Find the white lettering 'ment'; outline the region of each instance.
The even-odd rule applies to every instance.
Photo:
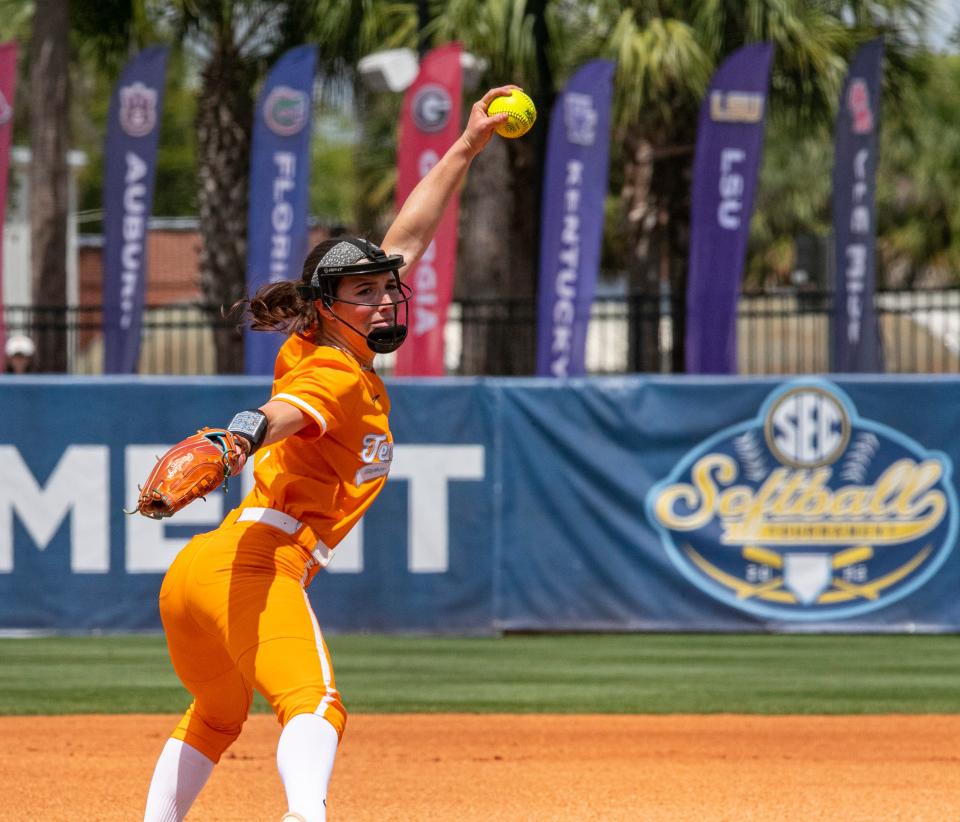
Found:
[[[15,512],[39,551],[43,551],[54,537],[66,516],[70,514],[70,568],[73,573],[106,573],[109,569],[109,529],[108,518],[109,476],[109,448],[103,445],[70,445],[65,451],[45,484],[41,486],[15,446],[0,446],[0,518],[0,573],[12,573],[14,565],[13,534],[13,516]]]

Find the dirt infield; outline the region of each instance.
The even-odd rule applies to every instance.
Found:
[[[698,716],[429,715],[352,715],[333,776],[329,807],[332,822],[526,822],[530,820],[698,820],[805,820],[960,820],[960,716],[767,717],[722,715]],[[176,718],[165,716],[2,717],[0,723],[0,820],[49,820],[53,822],[127,822],[140,819],[153,762]],[[215,772],[189,817],[204,822],[277,822],[285,808],[273,756],[279,728],[272,716],[255,715]]]

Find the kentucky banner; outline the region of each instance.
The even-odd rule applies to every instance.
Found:
[[[13,42],[0,44],[0,250],[3,245],[3,228],[5,220],[10,149],[12,137],[17,58],[17,44]],[[0,253],[0,368],[4,367],[5,332],[3,305],[3,280],[2,253]]]
[[[104,372],[119,374],[136,372],[140,350],[140,339],[147,270],[147,227],[151,213],[168,47],[153,46],[146,49],[128,63],[115,87],[110,103],[105,150],[103,280]]]
[[[279,59],[267,78],[257,103],[252,140],[250,181],[246,286],[251,297],[262,285],[286,279],[298,279],[306,252],[312,98],[317,56],[315,46],[301,46],[288,51]],[[247,330],[245,337],[245,370],[247,374],[272,374],[276,356],[285,337],[279,333],[254,332]]]
[[[561,377],[584,374],[587,327],[599,269],[608,170],[610,117],[614,63],[606,60],[594,60],[581,67],[570,80],[554,105],[550,122],[542,203],[540,264],[538,296],[537,374]]]
[[[435,48],[424,57],[417,78],[405,93],[398,140],[396,202],[399,208],[419,181],[436,163],[460,134],[462,81],[460,58],[462,48],[457,42]],[[406,376],[440,376],[444,374],[444,332],[449,304],[452,297],[456,255],[459,192],[455,192],[447,206],[433,240],[419,261],[407,271],[405,279],[413,288],[415,298],[410,304],[409,330],[407,340],[397,353],[395,374]]]
[[[736,305],[741,282],[762,148],[768,84],[773,52],[772,43],[757,43],[743,47],[726,59],[716,72],[700,109],[693,174],[691,233],[687,289],[685,352],[686,370],[690,373],[713,374],[736,374]]]
[[[861,46],[854,58],[841,93],[836,124],[833,181],[833,220],[835,267],[834,309],[832,319],[832,355],[831,370],[835,372],[878,372],[883,370],[882,349],[874,303],[876,279],[875,264],[875,197],[880,117],[881,67],[884,49],[882,39],[876,39]]]

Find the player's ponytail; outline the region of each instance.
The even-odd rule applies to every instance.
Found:
[[[253,296],[237,301],[231,308],[229,314],[241,313],[243,324],[256,331],[277,331],[288,334],[296,333],[310,335],[318,329],[321,321],[313,302],[302,299],[297,290],[298,285],[309,282],[317,265],[329,249],[340,241],[335,238],[323,241],[315,246],[305,259],[300,281],[285,280],[266,284],[258,289]]]

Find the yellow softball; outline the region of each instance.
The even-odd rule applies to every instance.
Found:
[[[536,110],[531,98],[519,89],[513,89],[509,95],[495,98],[488,107],[488,116],[506,112],[509,118],[496,129],[497,133],[506,138],[517,138],[522,136],[530,130],[536,119]]]

